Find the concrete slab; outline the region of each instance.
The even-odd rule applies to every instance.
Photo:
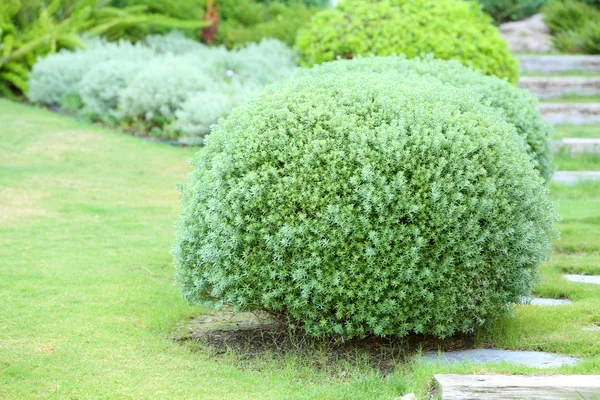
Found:
[[[514,351],[495,349],[474,349],[449,352],[439,354],[434,352],[423,353],[422,358],[426,361],[436,361],[444,363],[450,363],[471,362],[479,364],[506,362],[540,368],[558,367],[564,365],[575,365],[579,360],[577,358],[550,353],[530,351]]]
[[[522,304],[536,305],[543,306],[556,306],[572,304],[572,301],[563,299],[541,298],[522,298]]]
[[[576,154],[591,153],[600,154],[600,138],[597,139],[593,138],[563,138],[565,139],[553,140],[553,152],[565,151],[570,154]],[[600,130],[599,133],[600,136]]]
[[[555,98],[568,95],[587,96],[593,96],[600,93],[600,77],[580,77],[574,76],[560,77],[532,77],[526,76],[519,79],[519,87],[528,91],[539,98]]]
[[[574,282],[582,283],[595,284],[599,284],[600,286],[600,276],[584,275],[579,275],[572,274],[568,275],[564,275],[564,278],[569,281]]]
[[[600,103],[540,103],[539,109],[544,121],[551,123],[560,123],[580,125],[585,124],[591,124],[600,123]]]
[[[600,392],[600,375],[557,375],[535,376],[511,375],[473,375],[437,374],[435,378],[441,400],[474,400],[499,399],[597,399]]]
[[[574,184],[582,180],[600,180],[600,171],[556,171],[553,176],[552,179],[554,182],[568,185]]]
[[[524,56],[516,56],[520,63],[521,72],[553,73],[571,71],[594,72],[600,72],[600,56],[596,55],[580,55],[576,56],[552,55],[522,55]]]

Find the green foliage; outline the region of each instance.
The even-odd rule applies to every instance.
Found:
[[[248,42],[258,42],[264,38],[274,38],[280,40],[290,46],[294,45],[298,29],[308,23],[315,10],[300,3],[292,2],[287,6],[278,2],[263,4],[255,0],[220,0],[218,4],[220,23],[217,38],[219,43],[232,48]]]
[[[358,58],[353,60],[340,60],[335,63],[325,63],[303,72],[311,75],[347,71],[367,71],[397,75],[395,79],[401,81],[413,74],[421,76],[460,88],[469,88],[480,96],[482,101],[499,110],[509,124],[513,124],[524,143],[524,147],[530,155],[543,178],[548,181],[553,174],[551,142],[549,138],[552,130],[551,126],[543,121],[538,109],[538,100],[528,92],[515,87],[500,79],[483,75],[455,61],[443,61],[434,59],[430,57],[408,60],[403,56]]]
[[[598,9],[579,1],[571,0],[555,0],[543,9],[545,21],[553,33],[553,44],[556,49],[563,52],[572,53],[600,54],[600,12]]]
[[[451,0],[346,0],[335,8],[321,11],[314,16],[309,26],[299,32],[297,40],[301,63],[308,66],[341,58],[351,58],[361,55],[378,55],[405,54],[409,59],[429,52],[439,59],[453,59],[481,71],[487,75],[495,75],[515,83],[518,79],[518,64],[509,52],[507,45],[500,36],[496,28],[489,23],[489,18],[480,11],[476,3]]]
[[[229,117],[215,126],[193,163],[195,169],[183,189],[182,208],[174,254],[177,276],[187,300],[218,308],[226,303],[236,310],[266,310],[316,336],[406,335],[410,332],[447,336],[461,332],[471,332],[491,314],[502,311],[531,291],[537,265],[547,256],[557,217],[541,178],[523,151],[516,130],[493,108],[482,105],[477,94],[415,75],[399,81],[397,74],[340,71],[301,76],[283,85],[273,85],[246,106],[235,109]]]
[[[53,0],[47,3],[35,0],[12,0],[0,9],[0,94],[13,96],[27,92],[28,73],[37,58],[54,53],[62,49],[72,49],[86,47],[80,35],[101,36],[113,40],[124,38],[138,39],[149,33],[166,29],[197,29],[207,24],[200,19],[179,19],[166,15],[153,12],[148,6],[140,5],[118,8],[99,0]]]
[[[536,14],[541,8],[541,7],[550,2],[550,0],[478,0],[483,11],[489,14],[498,23],[509,21],[520,20]]]
[[[228,114],[233,107],[243,104],[262,90],[266,84],[289,77],[296,68],[292,52],[285,44],[273,39],[266,40],[229,51],[222,47],[208,47],[175,32],[164,36],[154,35],[134,44],[126,41],[112,42],[97,39],[88,41],[86,50],[64,50],[41,59],[34,65],[29,83],[28,97],[31,101],[51,105],[68,105],[69,111],[80,116],[111,123],[120,122],[124,128],[140,134],[172,139],[182,135],[181,140],[189,144],[199,144],[210,128],[219,118]],[[76,97],[78,102],[69,101]]]

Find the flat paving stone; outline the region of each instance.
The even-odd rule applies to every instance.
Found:
[[[565,151],[571,154],[575,154],[590,153],[600,154],[600,139],[592,138],[565,138],[563,139],[555,140],[552,142],[553,146],[553,151],[556,152]]]
[[[600,326],[592,326],[594,327],[589,327],[583,328],[584,331],[599,332],[600,332]]]
[[[600,276],[582,275],[564,275],[564,278],[569,281],[574,282],[582,283],[595,284],[600,284]]]
[[[600,392],[600,375],[557,375],[535,376],[513,375],[474,375],[438,374],[434,376],[441,400],[474,400],[497,399],[542,399],[546,400],[555,399],[597,399]]]
[[[447,352],[439,354],[434,352],[423,353],[422,358],[428,361],[436,361],[444,363],[450,363],[471,362],[480,364],[506,362],[525,365],[532,367],[543,368],[556,367],[564,365],[575,365],[579,360],[577,358],[550,353],[530,351],[514,351],[495,349],[474,349],[470,350],[466,350]]]
[[[556,306],[572,304],[572,301],[564,299],[541,298],[522,298],[522,304],[536,305],[545,306]]]
[[[557,183],[566,184],[568,185],[576,183],[583,180],[600,180],[600,171],[558,171],[553,174],[552,180]]]
[[[571,71],[600,72],[600,56],[596,55],[571,55],[567,56],[563,55],[525,55],[521,56],[517,56],[522,72],[529,72],[552,73]]]
[[[574,125],[600,123],[600,103],[541,103],[539,106],[539,110],[543,117],[544,121],[551,123],[576,124]]]
[[[569,95],[588,96],[593,96],[600,93],[600,77],[579,77],[575,76],[565,77],[530,77],[526,76],[519,79],[519,87],[528,91],[539,98],[551,98]]]

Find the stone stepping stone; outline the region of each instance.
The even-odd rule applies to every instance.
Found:
[[[600,392],[600,375],[557,375],[535,376],[513,375],[473,375],[439,374],[434,376],[441,400],[519,399],[597,399]]]
[[[519,81],[519,87],[528,91],[539,98],[555,98],[567,95],[589,96],[593,96],[600,93],[600,77],[583,77],[571,76],[569,77],[521,77]]]
[[[521,72],[554,73],[570,71],[595,72],[600,72],[600,56],[588,55],[571,56],[553,55],[543,55],[537,56],[529,55],[517,56],[520,63]]]
[[[556,306],[572,304],[572,301],[564,299],[542,298],[522,298],[522,304],[532,305],[547,306]]]
[[[557,183],[565,184],[569,185],[574,184],[582,180],[600,180],[600,171],[558,171],[553,174],[552,180]]]
[[[600,286],[600,276],[585,275],[581,275],[569,274],[568,275],[564,275],[564,278],[569,281],[574,282],[580,283],[595,284],[599,284]]]
[[[553,141],[553,152],[559,152],[563,150],[570,154],[574,154],[591,153],[600,154],[600,138],[597,139],[593,138],[566,138],[562,139]]]
[[[495,349],[473,349],[459,351],[445,352],[440,355],[435,352],[426,352],[421,357],[427,361],[437,361],[443,363],[450,363],[471,362],[479,364],[506,362],[525,365],[532,367],[541,368],[557,367],[565,365],[574,365],[580,360],[576,358],[551,353],[530,351],[514,351]]]
[[[600,332],[600,326],[591,326],[593,327],[588,327],[582,329],[585,331],[596,332]]]
[[[557,124],[589,124],[600,123],[600,103],[541,103],[539,106],[539,110],[545,122]]]

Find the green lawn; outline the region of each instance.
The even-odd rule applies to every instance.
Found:
[[[571,155],[563,151],[554,154],[554,162],[558,170],[567,171],[600,171],[600,155],[595,153],[586,153],[574,155]]]
[[[554,126],[554,132],[551,139],[574,138],[600,138],[600,124],[576,125],[558,124]]]
[[[423,396],[429,391],[434,372],[507,372],[536,373],[534,369],[501,364],[492,366],[461,365],[452,367],[405,363],[384,377],[362,365],[335,364],[330,367],[317,369],[301,354],[276,355],[242,363],[232,352],[218,357],[201,345],[182,346],[171,339],[175,327],[203,310],[185,305],[175,284],[169,251],[179,204],[175,183],[186,178],[189,168],[186,162],[195,150],[165,146],[83,124],[49,112],[0,100],[0,335],[0,399],[58,398],[315,399],[392,399],[412,390]],[[600,373],[600,333],[582,331],[583,327],[600,322],[600,288],[562,281],[562,271],[588,273],[600,272],[600,184],[585,183],[568,189],[552,185],[553,196],[560,202],[562,238],[555,242],[556,255],[542,267],[543,277],[536,291],[545,296],[565,296],[577,301],[574,305],[556,309],[533,306],[517,306],[514,318],[494,322],[495,329],[479,332],[477,342],[511,348],[550,350],[585,358],[579,366],[547,370],[543,373]]]
[[[565,95],[560,97],[544,98],[540,98],[539,101],[543,103],[600,103],[600,95],[587,96],[573,95]]]

